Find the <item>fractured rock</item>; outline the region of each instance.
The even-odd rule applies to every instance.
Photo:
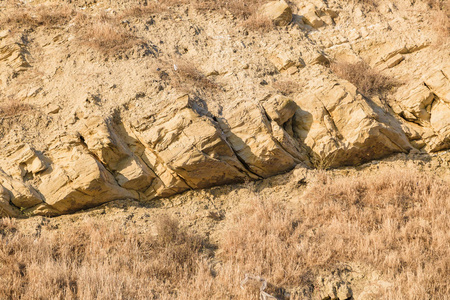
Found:
[[[377,157],[379,158],[397,152],[407,152],[412,148],[401,128],[400,123],[383,111],[373,103],[366,99],[356,92],[356,88],[350,84],[324,81],[325,88],[319,88],[317,92],[307,95],[295,100],[299,107],[293,122],[294,135],[299,137],[311,150],[313,154],[318,156],[322,160],[330,160],[327,166],[354,165]]]
[[[227,140],[238,156],[253,173],[261,177],[267,177],[287,171],[293,168],[299,162],[299,158],[294,157],[285,150],[273,135],[272,125],[265,115],[264,109],[257,103],[250,101],[236,101],[229,107],[223,111],[223,118],[219,118],[219,123],[226,136]]]

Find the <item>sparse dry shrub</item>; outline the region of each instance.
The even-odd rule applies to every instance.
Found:
[[[129,49],[142,42],[139,38],[129,32],[120,24],[119,19],[105,14],[101,14],[97,16],[92,16],[80,13],[79,13],[74,20],[77,25],[77,37],[80,43],[97,50],[104,54],[112,54]]]
[[[119,19],[123,19],[132,17],[136,18],[148,16],[153,14],[160,13],[166,10],[167,10],[167,6],[163,4],[151,3],[146,4],[148,5],[139,5],[128,8],[127,8],[121,12],[118,16]]]
[[[0,117],[10,117],[25,113],[31,110],[32,110],[32,106],[28,104],[15,100],[8,100],[0,104]]]
[[[330,65],[331,70],[338,76],[350,82],[356,86],[360,92],[366,95],[373,95],[381,93],[387,91],[396,85],[396,82],[391,78],[384,76],[374,69],[372,69],[366,62],[360,61],[362,62],[353,63],[335,62]]]
[[[276,91],[286,96],[290,95],[294,93],[299,92],[301,87],[300,86],[297,82],[290,80],[281,80],[273,83],[272,86]]]
[[[237,18],[246,19],[253,15],[263,3],[268,2],[265,0],[249,0],[245,1],[237,0],[197,0],[195,3],[195,7],[199,10],[216,10],[225,11],[230,13]]]
[[[246,29],[251,31],[268,32],[272,30],[275,27],[272,21],[267,17],[257,14],[253,14],[244,21],[243,20],[242,26]]]
[[[55,26],[61,26],[67,24],[75,14],[75,11],[67,5],[43,4],[45,5],[22,6],[6,11],[5,16],[0,19],[0,24],[7,26],[11,29],[22,29],[26,27],[35,27],[42,26],[46,27]]]
[[[208,78],[203,74],[192,64],[179,60],[178,60],[173,63],[173,70],[170,66],[171,72],[170,70],[171,75],[170,77],[172,85],[177,88],[183,90],[189,91],[193,88],[199,88],[207,91],[211,91],[218,90],[220,86]]]

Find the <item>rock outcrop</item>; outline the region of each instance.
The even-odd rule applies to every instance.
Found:
[[[148,201],[160,197],[168,197],[185,191],[266,178],[296,168],[325,168],[357,165],[397,153],[419,152],[423,154],[450,149],[450,73],[447,47],[432,47],[430,25],[421,21],[411,30],[410,1],[400,2],[396,5],[380,5],[377,11],[359,5],[346,10],[347,4],[324,1],[267,1],[259,7],[244,5],[241,12],[227,2],[220,9],[174,1],[177,5],[166,4],[153,11],[152,6],[125,10],[122,2],[100,1],[88,6],[84,1],[72,1],[73,9],[62,20],[56,19],[46,22],[38,14],[55,7],[42,5],[38,11],[28,4],[0,6],[0,11],[16,22],[0,23],[0,204],[0,215],[11,216],[65,214],[118,199]],[[363,62],[383,78],[392,78],[398,85],[377,95],[361,94],[355,83],[338,77],[330,64],[335,61],[347,63]],[[17,8],[36,12],[26,20],[13,19]],[[100,23],[109,34],[79,29]],[[277,26],[267,26],[267,19]]]

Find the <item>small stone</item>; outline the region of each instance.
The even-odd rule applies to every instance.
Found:
[[[47,110],[47,114],[57,114],[60,110],[60,106],[56,105],[57,104],[53,104],[49,106]]]
[[[404,59],[403,55],[399,54],[396,54],[386,62],[387,67],[390,68],[391,68],[397,65],[404,60]]]

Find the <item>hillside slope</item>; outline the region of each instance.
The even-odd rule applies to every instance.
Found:
[[[0,41],[0,123],[0,181],[2,214],[7,216],[64,214],[119,199],[132,199],[144,202],[190,190],[265,178],[286,172],[299,165],[309,168],[324,168],[356,165],[396,153],[432,153],[450,148],[450,80],[448,37],[448,6],[447,2],[373,1],[348,2],[342,1],[293,1],[287,2],[247,1],[169,1],[162,3],[130,1],[74,1],[29,2],[3,1],[1,6]]]

